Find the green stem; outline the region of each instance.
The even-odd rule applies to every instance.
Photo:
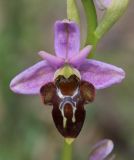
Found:
[[[67,0],[67,18],[70,20],[72,20],[78,23],[78,25],[80,21],[79,14],[77,7],[76,1],[74,0]]]
[[[89,58],[93,56],[93,53],[95,49],[97,44],[97,40],[94,33],[96,29],[97,25],[97,16],[95,6],[93,2],[93,0],[82,0],[82,4],[83,4],[86,16],[87,24],[87,36],[85,45],[93,45],[92,55],[91,53],[89,56]]]
[[[69,143],[64,142],[63,152],[62,155],[62,159],[60,160],[72,160],[72,151],[73,147],[72,144],[67,144]]]
[[[111,28],[118,20],[123,14],[128,6],[128,4],[129,0],[124,0],[120,1],[116,0],[113,0],[105,12],[105,13],[96,29],[95,34],[98,40],[100,40],[103,36],[104,34],[108,32]]]

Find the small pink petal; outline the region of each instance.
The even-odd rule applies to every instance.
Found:
[[[100,89],[108,87],[114,84],[119,83],[125,78],[125,72],[120,68],[113,65],[98,61],[94,60],[87,60],[82,66],[81,64],[80,70],[79,68],[81,75],[82,79],[91,83],[95,86],[96,89]]]
[[[85,62],[86,58],[90,52],[92,48],[92,47],[93,46],[89,45],[87,46],[80,51],[79,54],[75,55],[68,60],[70,64],[71,64],[75,67],[78,68]]]
[[[57,57],[48,53],[44,51],[40,51],[38,54],[45,60],[50,64],[50,66],[54,67],[56,69],[63,65],[65,60],[63,58]]]
[[[47,83],[53,81],[54,71],[52,67],[50,67],[46,61],[41,61],[37,63],[24,71],[19,74],[11,81],[10,86],[11,90],[17,93],[24,94],[40,94],[40,88]]]

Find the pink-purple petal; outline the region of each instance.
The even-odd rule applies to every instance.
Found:
[[[37,63],[24,71],[19,74],[11,81],[10,86],[11,90],[17,93],[22,94],[40,94],[40,88],[47,83],[52,81],[53,80],[54,72],[53,68],[49,66],[47,62],[45,61],[41,61]]]
[[[91,151],[89,160],[103,160],[112,152],[114,145],[112,141],[108,139],[103,139],[105,140],[102,140],[99,142],[94,146],[93,145],[92,151]]]
[[[57,56],[63,58],[67,59],[68,58],[72,57],[77,54],[78,54],[80,46],[80,33],[78,25],[75,22],[67,20],[62,20],[64,21],[56,21],[55,26],[55,51]]]
[[[94,60],[87,60],[80,68],[80,72],[83,80],[85,80],[91,83],[95,86],[96,89],[100,89],[108,87],[116,83],[120,83],[125,77],[125,72],[120,68],[113,65],[98,61]]]
[[[68,60],[70,64],[71,64],[76,68],[78,68],[85,62],[86,58],[90,52],[92,48],[92,47],[93,46],[89,45],[87,46],[80,51],[79,54],[76,55]]]
[[[38,54],[45,60],[49,63],[49,65],[56,69],[63,65],[65,61],[64,59],[56,56],[52,55],[51,54],[44,51],[40,51]]]

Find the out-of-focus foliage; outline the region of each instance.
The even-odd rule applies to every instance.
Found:
[[[37,55],[37,51],[44,50],[54,52],[53,45],[53,23],[58,19],[64,19],[66,16],[66,1],[59,0],[55,1],[47,0],[11,0],[1,0],[0,3],[0,160],[42,160],[47,159],[52,160],[59,159],[60,153],[63,143],[63,139],[56,130],[51,117],[51,107],[43,105],[39,96],[31,96],[17,95],[11,92],[9,88],[9,82],[16,74],[35,63],[40,59]],[[109,138],[113,140],[115,144],[115,151],[118,160],[133,160],[134,154],[134,106],[134,95],[133,91],[134,87],[134,73],[133,75],[134,61],[133,55],[134,51],[134,24],[133,19],[134,9],[134,3],[132,0],[126,13],[107,35],[103,39],[100,43],[96,52],[95,58],[122,67],[126,72],[126,78],[123,83],[114,86],[108,89],[102,90],[97,92],[96,99],[94,103],[86,107],[87,113],[86,121],[82,131],[75,143],[74,157],[78,160],[88,159],[88,155],[92,144],[93,144],[98,140],[104,138]],[[82,34],[85,35],[85,25],[82,28]],[[85,18],[82,18],[83,20],[80,24],[85,24]],[[83,17],[83,12],[80,15]],[[84,36],[82,38],[84,41]]]

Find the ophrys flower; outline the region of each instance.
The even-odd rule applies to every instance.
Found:
[[[44,104],[48,104],[53,106],[52,113],[53,119],[58,130],[66,139],[73,139],[77,137],[83,125],[85,118],[85,113],[84,104],[86,104],[93,101],[95,96],[95,90],[105,88],[111,86],[112,84],[119,83],[125,77],[125,73],[122,69],[107,63],[102,62],[90,59],[86,59],[87,55],[91,52],[92,46],[88,45],[80,51],[80,33],[78,25],[74,21],[65,20],[61,21],[57,21],[55,24],[55,52],[56,56],[42,51],[38,54],[44,59],[31,67],[27,69],[15,77],[11,82],[10,86],[11,90],[17,93],[24,94],[41,94]]]

